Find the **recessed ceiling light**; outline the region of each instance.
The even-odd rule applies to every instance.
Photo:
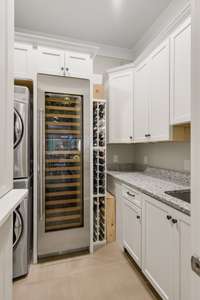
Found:
[[[123,2],[125,1],[123,0],[112,0],[112,4],[115,11],[118,12],[121,10]]]

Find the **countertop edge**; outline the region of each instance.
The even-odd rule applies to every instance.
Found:
[[[27,195],[28,194],[28,190],[26,189],[14,189],[10,191],[2,197],[0,199],[0,226],[2,226],[5,222],[9,216],[15,209],[24,199]]]
[[[177,205],[173,203],[169,202],[166,200],[162,198],[157,195],[150,192],[149,191],[139,187],[138,186],[124,180],[113,174],[112,175],[112,171],[107,171],[107,175],[111,176],[115,179],[127,185],[132,188],[137,190],[145,194],[146,195],[151,197],[159,201],[168,206],[173,208],[182,213],[188,216],[192,215],[191,214],[191,212],[189,210],[182,208]]]

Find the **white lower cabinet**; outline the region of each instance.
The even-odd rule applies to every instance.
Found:
[[[12,220],[12,216],[10,216],[7,220],[0,228],[0,299],[3,300],[12,300],[12,262],[13,254],[12,249],[13,251],[12,242],[13,227],[12,224],[13,224]]]
[[[172,269],[173,265],[173,258],[172,235],[171,221],[167,219],[168,213],[166,211],[147,201],[145,201],[145,215],[143,233],[143,271],[145,275],[163,299],[173,299],[172,295],[173,283],[172,275],[173,275]]]
[[[148,196],[144,196],[145,199],[144,204],[143,227],[142,256],[142,271],[160,295],[165,300],[184,300],[189,299],[190,288],[190,280],[189,276],[190,272],[190,251],[189,247],[190,243],[190,230],[189,217],[179,212],[172,208],[167,206]]]
[[[123,244],[126,249],[133,258],[138,265],[141,266],[141,209],[137,207],[129,201],[125,199],[124,200],[124,214],[123,235]]]
[[[190,263],[190,256],[191,258],[190,247],[191,244],[190,239],[190,226],[187,222],[183,221],[179,222],[180,242],[180,270],[180,287],[179,300],[186,300],[190,299],[190,272],[191,268]]]
[[[141,268],[144,274],[163,300],[186,300],[190,299],[190,217],[164,204],[159,201],[140,192],[133,190],[129,187],[112,180],[112,186],[115,193],[116,201],[116,239],[122,250],[125,248],[135,261]]]
[[[116,240],[121,249],[123,249],[123,206],[122,189],[121,184],[115,183],[115,187],[116,205]]]

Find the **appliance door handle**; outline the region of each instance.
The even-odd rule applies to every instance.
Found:
[[[16,239],[13,244],[13,249],[15,248],[20,240],[23,233],[23,222],[20,214],[17,210],[17,208],[14,212],[14,213],[16,217],[15,224],[13,224],[13,227],[16,226],[16,222],[18,226],[17,227],[19,232],[18,233],[18,237],[17,235]]]
[[[42,222],[43,216],[43,208],[44,190],[45,179],[44,176],[44,158],[43,160],[44,152],[44,110],[42,109],[40,109],[40,120],[39,124],[40,128],[40,169],[40,190],[40,219]]]

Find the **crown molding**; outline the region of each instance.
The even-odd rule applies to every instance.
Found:
[[[133,69],[135,65],[134,63],[128,63],[130,64],[125,64],[121,66],[115,67],[107,70],[106,73],[108,74],[112,73],[126,70],[131,69]]]
[[[44,33],[31,31],[16,27],[15,30],[15,40],[19,42],[23,42],[33,44],[34,48],[40,45],[59,48],[62,49],[68,49],[74,51],[86,53],[90,54],[93,59],[97,55],[111,57],[120,59],[133,60],[133,54],[131,49],[116,47],[111,46],[107,45],[88,42],[83,42],[83,41],[61,36],[51,35]]]
[[[187,3],[173,19],[163,28],[162,28],[160,32],[154,36],[150,38],[147,37],[147,34],[145,34],[138,44],[137,45],[137,46],[132,49],[132,53],[134,57],[133,63],[128,64],[107,70],[107,74],[125,70],[128,69],[136,67],[139,63],[147,57],[158,45],[162,42],[185,20],[191,16],[191,4]],[[145,50],[141,50],[141,48],[143,49]]]
[[[175,16],[167,25],[162,28],[161,28],[160,32],[154,34],[150,31],[147,31],[137,44],[132,48],[132,52],[134,56],[134,60],[136,64],[138,62],[140,61],[151,51],[169,36],[184,20],[191,16],[191,4],[189,1]],[[155,22],[152,26],[156,24]]]

